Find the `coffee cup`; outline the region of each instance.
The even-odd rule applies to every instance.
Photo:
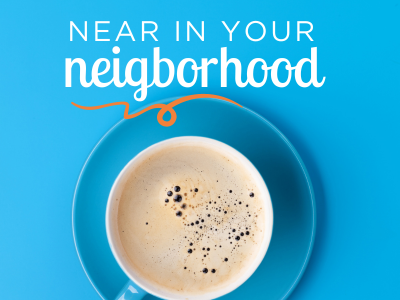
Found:
[[[139,153],[125,166],[116,179],[109,194],[106,213],[106,228],[109,245],[118,264],[130,280],[121,290],[115,300],[141,299],[148,293],[164,299],[186,299],[197,300],[214,299],[230,293],[244,283],[255,271],[262,261],[269,247],[273,226],[273,213],[271,200],[266,184],[257,170],[249,160],[237,150],[217,140],[202,137],[186,136],[166,140],[153,145]]]

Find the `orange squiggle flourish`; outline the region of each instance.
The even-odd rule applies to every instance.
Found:
[[[209,94],[196,94],[182,97],[173,101],[168,104],[154,104],[145,108],[138,112],[134,114],[129,115],[129,103],[124,101],[95,106],[84,106],[71,102],[75,106],[82,109],[87,110],[95,110],[107,107],[119,105],[125,105],[124,116],[125,119],[131,119],[136,117],[152,109],[161,108],[157,115],[157,119],[159,123],[163,126],[168,127],[174,124],[177,118],[176,112],[174,111],[173,107],[184,102],[195,99],[204,98],[211,98],[223,100],[232,103],[241,107],[241,105],[227,98],[221,96]],[[164,114],[169,110],[171,117],[169,121],[164,121],[163,118]]]

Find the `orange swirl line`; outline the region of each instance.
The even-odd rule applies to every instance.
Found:
[[[240,107],[242,107],[241,105],[227,98],[221,96],[209,94],[196,94],[182,97],[173,101],[168,104],[154,104],[147,107],[136,113],[129,115],[129,103],[124,101],[111,103],[95,106],[84,106],[71,102],[75,106],[82,109],[87,110],[95,110],[107,107],[119,105],[125,105],[124,116],[125,119],[131,119],[136,117],[152,109],[160,108],[157,117],[158,122],[163,126],[168,127],[174,124],[177,117],[176,113],[173,108],[177,105],[190,100],[202,98],[211,98],[223,100],[234,104]],[[168,121],[164,121],[163,118],[164,114],[169,111],[171,115],[171,119]]]

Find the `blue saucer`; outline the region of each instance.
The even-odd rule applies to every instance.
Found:
[[[209,99],[199,99],[182,103],[174,108],[177,114],[176,123],[170,127],[163,127],[157,121],[158,108],[132,119],[121,121],[108,131],[91,152],[82,170],[76,187],[73,204],[73,231],[75,244],[82,266],[90,281],[102,299],[113,300],[128,281],[112,254],[107,240],[105,226],[105,214],[108,195],[115,179],[124,166],[138,153],[149,146],[162,140],[179,136],[201,136],[216,139],[233,147],[246,156],[257,168],[267,184],[273,204],[274,214],[274,230],[270,246],[262,263],[249,280],[233,292],[221,298],[224,299],[240,299],[251,296],[251,299],[286,299],[298,283],[309,260],[315,236],[316,220],[315,200],[310,179],[301,158],[287,139],[270,123],[252,111],[224,101]],[[161,103],[169,103],[175,99],[167,99]],[[155,298],[148,295],[146,299]]]

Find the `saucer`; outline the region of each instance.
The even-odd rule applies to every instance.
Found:
[[[109,130],[93,149],[83,167],[76,186],[73,203],[72,218],[73,236],[79,259],[89,280],[102,299],[113,300],[129,280],[115,260],[107,241],[105,225],[105,215],[108,196],[115,179],[126,164],[137,154],[151,145],[166,139],[181,136],[201,136],[218,140],[231,146],[246,156],[256,167],[266,182],[272,200],[274,215],[274,226],[272,239],[265,258],[257,270],[241,287],[219,299],[242,299],[249,296],[253,299],[267,299],[271,300],[286,299],[298,283],[307,265],[314,242],[316,223],[316,213],[314,195],[310,179],[303,163],[297,152],[287,139],[269,122],[250,110],[225,101],[213,99],[197,99],[182,103],[174,107],[177,117],[175,124],[169,127],[163,127],[157,121],[158,108],[151,110],[133,119],[122,120]],[[157,103],[169,103],[177,98],[172,98]],[[146,299],[156,298],[148,295]]]

